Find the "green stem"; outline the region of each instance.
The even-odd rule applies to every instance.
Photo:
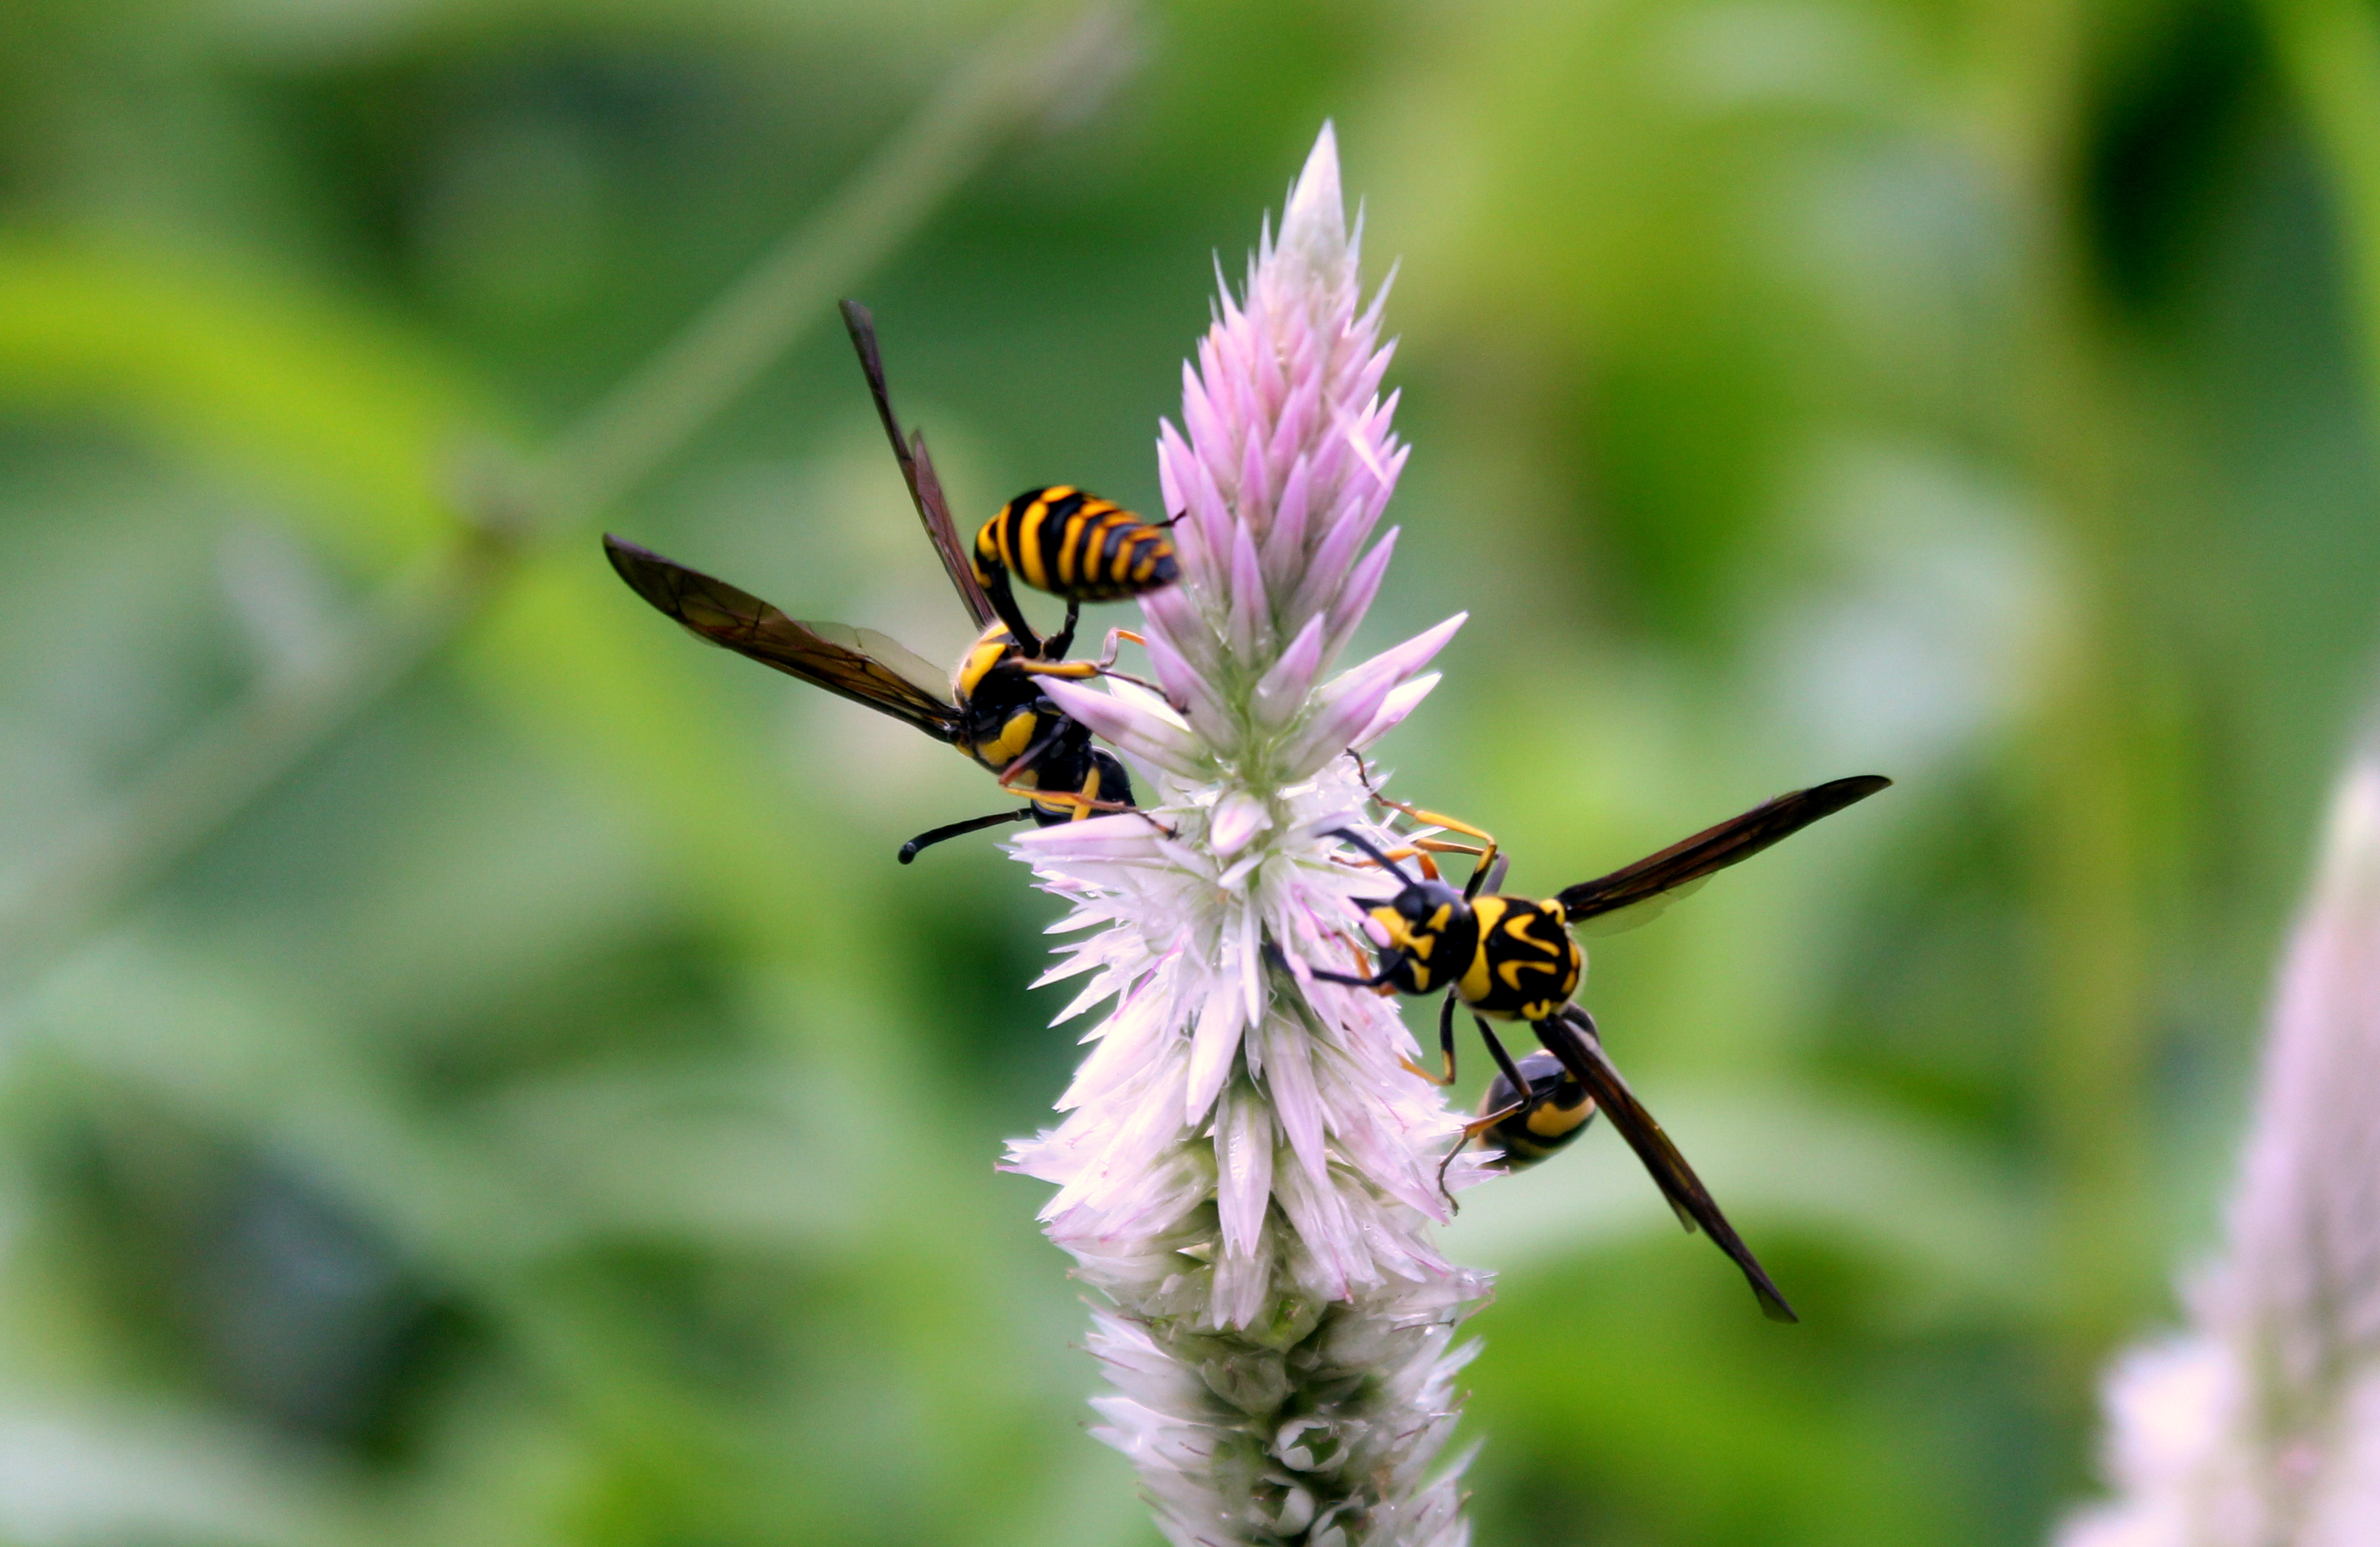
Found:
[[[21,968],[49,958],[127,904],[428,661],[501,595],[530,546],[563,542],[665,460],[830,311],[831,303],[909,238],[999,146],[1062,103],[1094,93],[1127,63],[1127,7],[1104,0],[1057,18],[1035,11],[977,52],[909,123],[779,247],[553,443],[509,510],[465,514],[445,542],[368,609],[369,620],[308,668],[271,675],[160,760],[126,793],[65,831],[46,853],[0,885],[0,964]]]

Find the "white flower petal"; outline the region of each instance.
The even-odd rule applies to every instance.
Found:
[[[1103,693],[1062,678],[1043,677],[1041,688],[1061,709],[1125,752],[1184,778],[1197,779],[1208,772],[1211,766],[1202,755],[1200,742],[1176,719],[1111,691]]]
[[[1184,1099],[1183,1121],[1195,1125],[1205,1116],[1230,1074],[1245,1023],[1245,1003],[1236,992],[1208,994],[1199,1008]]]
[[[1399,724],[1432,691],[1441,679],[1442,674],[1431,672],[1414,678],[1391,690],[1372,720],[1351,744],[1352,749],[1359,750],[1367,747]]]
[[[1215,1126],[1214,1144],[1219,1179],[1219,1214],[1226,1251],[1245,1253],[1254,1250],[1271,1197],[1274,1144],[1272,1120],[1263,1102],[1250,1089],[1237,1088],[1225,1092]]]
[[[1243,790],[1232,790],[1215,805],[1208,830],[1208,843],[1217,857],[1228,859],[1238,854],[1257,834],[1269,828],[1273,822],[1263,801]]]

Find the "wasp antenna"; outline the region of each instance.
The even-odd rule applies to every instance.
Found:
[[[1379,848],[1359,834],[1351,829],[1342,827],[1330,831],[1326,835],[1340,838],[1357,847],[1408,886],[1415,884],[1411,876]]]

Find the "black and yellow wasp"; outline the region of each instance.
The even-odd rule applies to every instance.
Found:
[[[972,573],[999,616],[1019,639],[1030,634],[1010,588],[1009,574],[1073,603],[1119,601],[1167,586],[1179,578],[1178,563],[1165,525],[1149,523],[1111,502],[1063,485],[1028,491],[1014,498],[978,530],[972,551]]]
[[[1527,1163],[1567,1144],[1599,1108],[1637,1154],[1687,1230],[1701,1227],[1746,1275],[1766,1314],[1779,1321],[1797,1319],[1682,1156],[1604,1054],[1594,1018],[1573,1003],[1585,962],[1569,925],[1642,920],[1707,877],[1889,786],[1884,777],[1864,774],[1790,793],[1607,875],[1566,888],[1548,900],[1527,899],[1482,889],[1503,871],[1496,840],[1475,827],[1388,801],[1415,819],[1471,834],[1483,842],[1463,891],[1428,875],[1416,880],[1363,834],[1347,828],[1333,832],[1403,883],[1395,896],[1362,906],[1381,932],[1377,972],[1364,977],[1315,968],[1311,975],[1326,981],[1418,995],[1445,991],[1439,1024],[1442,1083],[1451,1083],[1455,1071],[1453,1017],[1458,1003],[1470,1010],[1508,1095],[1465,1128],[1465,1141],[1486,1135],[1506,1143],[1506,1155]],[[1488,1023],[1489,1019],[1525,1021],[1566,1079],[1516,1064]]]
[[[1597,1112],[1595,1100],[1552,1053],[1537,1050],[1518,1059],[1512,1078],[1500,1071],[1482,1098],[1478,1121],[1466,1127],[1465,1139],[1497,1152],[1496,1168],[1509,1172],[1523,1169],[1552,1156],[1584,1132]]]
[[[844,316],[879,413],[928,536],[980,635],[947,676],[884,635],[834,624],[800,622],[738,588],[609,534],[603,542],[613,569],[645,600],[698,637],[914,725],[998,775],[1001,788],[1025,797],[1024,807],[932,829],[905,843],[898,857],[905,864],[926,847],[980,829],[1029,819],[1047,826],[1135,805],[1124,766],[1041,690],[1036,676],[1087,677],[1111,668],[1118,640],[1137,637],[1116,629],[1100,661],[1067,661],[1082,603],[1131,596],[1173,582],[1179,571],[1165,529],[1072,488],[1041,489],[1018,496],[979,530],[972,557],[963,546],[920,432],[905,438],[889,399],[870,313],[846,300]],[[1064,598],[1068,610],[1060,632],[1044,639],[1024,619],[1007,583],[1011,569],[1026,582]]]

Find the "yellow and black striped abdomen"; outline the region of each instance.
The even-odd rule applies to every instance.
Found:
[[[1502,1151],[1502,1169],[1518,1170],[1549,1157],[1574,1140],[1593,1120],[1597,1103],[1550,1053],[1539,1052],[1523,1058],[1515,1068],[1528,1089],[1517,1091],[1510,1079],[1500,1074],[1488,1088],[1480,1108],[1482,1117],[1519,1105],[1480,1135],[1476,1142],[1483,1148]]]
[[[1119,600],[1172,584],[1180,572],[1169,532],[1109,501],[1063,484],[1018,494],[978,531],[972,558],[978,581],[997,597],[1004,588],[1004,575],[1012,574],[1030,586],[1072,601],[1089,603]]]
[[[1462,1000],[1475,1013],[1491,1017],[1535,1022],[1552,1017],[1575,995],[1584,969],[1584,956],[1567,930],[1560,903],[1490,895],[1477,898],[1473,905],[1478,927],[1477,944],[1456,986]]]

